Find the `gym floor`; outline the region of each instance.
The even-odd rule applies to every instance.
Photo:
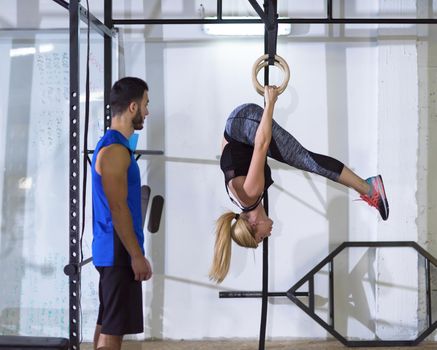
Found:
[[[129,342],[127,341],[123,343],[122,350],[211,350],[258,350],[258,341],[157,341]],[[321,341],[301,340],[299,341],[270,341],[266,342],[265,350],[327,350],[348,349],[336,340]],[[437,342],[423,342],[419,345],[410,349],[419,350],[424,350],[437,349]],[[363,348],[353,348],[364,350],[402,350],[408,349],[409,347],[367,347]],[[80,349],[87,350],[93,350],[92,344],[88,343],[83,343]]]

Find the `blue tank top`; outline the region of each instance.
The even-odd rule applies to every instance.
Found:
[[[131,162],[128,171],[128,194],[127,201],[132,217],[134,229],[139,244],[144,255],[144,235],[142,225],[141,200],[141,183],[139,167],[133,153],[129,148],[129,142],[121,133],[115,130],[107,130],[103,137],[99,141],[93,154],[92,167],[92,194],[93,216],[93,239],[92,246],[93,262],[95,266],[123,266],[130,265],[130,257],[120,240],[118,235],[115,231],[110,210],[107,199],[104,192],[100,175],[96,172],[95,165],[97,156],[101,148],[114,144],[120,144],[126,147],[129,151],[131,155]]]

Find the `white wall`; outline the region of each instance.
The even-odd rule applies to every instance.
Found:
[[[362,202],[355,202],[357,194],[318,176],[307,174],[270,160],[275,183],[269,192],[271,217],[276,222],[270,244],[270,290],[286,291],[340,243],[349,240],[412,240],[424,243],[428,231],[434,230],[432,221],[424,222],[419,215],[417,203],[428,206],[424,194],[435,182],[419,180],[428,173],[420,165],[420,152],[432,151],[431,146],[422,143],[419,131],[421,80],[420,66],[424,70],[435,65],[435,54],[422,61],[417,48],[417,28],[413,26],[338,26],[304,25],[292,27],[293,35],[279,38],[277,51],[291,66],[291,81],[276,105],[275,119],[310,150],[338,158],[364,178],[379,173],[383,174],[391,208],[390,221],[382,222],[375,211]],[[139,141],[139,149],[164,149],[165,156],[147,157],[139,161],[144,183],[151,185],[153,195],[164,195],[165,207],[160,231],[154,235],[146,234],[146,250],[152,261],[155,277],[144,285],[145,333],[134,338],[200,339],[205,338],[255,338],[259,335],[260,300],[218,299],[218,290],[259,290],[261,285],[261,249],[250,251],[234,246],[231,270],[222,286],[214,286],[207,278],[214,242],[214,221],[224,209],[235,209],[227,198],[218,162],[224,123],[230,111],[238,104],[247,102],[263,103],[250,84],[251,65],[263,51],[263,38],[219,38],[206,36],[198,25],[188,26],[159,26],[126,28],[121,34],[123,50],[120,69],[124,74],[144,77],[150,85],[150,116]],[[423,282],[418,274],[420,262],[411,250],[346,250],[336,261],[336,328],[351,338],[373,339],[375,335],[390,339],[414,338],[420,329]],[[23,274],[18,282],[13,279],[14,268],[9,270],[9,281],[2,290],[0,333],[66,335],[68,319],[67,279],[60,269],[67,260],[68,217],[60,214],[56,225],[57,237],[51,244],[40,244],[53,233],[39,230],[33,238],[30,226],[21,232],[24,242],[16,247],[14,264],[34,255],[26,247],[38,248],[38,257],[50,267],[48,294],[42,290],[30,266],[22,265]],[[327,333],[287,299],[278,298],[269,302],[268,338],[322,338]],[[114,16],[193,17],[198,15],[199,1],[149,2],[141,3],[117,2]],[[84,340],[91,340],[97,311],[97,273],[89,266],[83,270],[82,296]],[[357,2],[342,9],[348,15],[370,16],[379,13],[415,15],[415,1]],[[34,3],[39,14],[29,27],[65,27],[68,23],[65,10],[47,0]],[[36,329],[26,311],[29,305],[39,305],[48,321],[53,300],[60,306],[62,321],[57,328],[44,327]],[[51,185],[44,181],[31,190],[33,203],[43,212],[67,199],[67,188],[56,201],[45,196]],[[27,22],[16,12],[29,1],[15,1],[0,18],[1,27],[24,27]],[[303,8],[282,5],[281,12],[318,15],[324,9],[323,1],[313,1]],[[65,172],[65,159],[52,158],[54,163],[38,165],[36,176],[47,178],[54,172]],[[326,317],[327,278],[322,272],[316,288],[318,292],[317,312]],[[12,100],[2,95],[0,127],[6,125],[11,118],[6,113]],[[5,261],[5,248],[10,240],[4,224],[0,236],[1,260]],[[252,12],[243,1],[225,11],[246,15]],[[25,218],[45,216],[27,205],[17,215]],[[93,136],[99,133],[100,105],[93,109]],[[1,41],[0,51],[8,64],[15,63],[7,56],[11,38]],[[434,39],[432,32],[420,37],[422,47]],[[89,253],[91,233],[88,227],[84,242],[85,252]],[[24,152],[28,164],[35,164],[35,152]],[[206,13],[214,12],[214,2],[204,1]],[[14,300],[15,314],[11,317],[7,300]],[[5,183],[4,179],[0,185],[5,213]],[[393,303],[405,305],[400,311],[393,311]],[[50,131],[40,127],[39,135],[47,136]],[[101,5],[92,3],[101,18]],[[436,86],[428,84],[429,95],[433,94]],[[13,297],[15,288],[19,288],[19,298]],[[96,71],[94,81],[100,87]],[[31,113],[30,120],[39,115]]]

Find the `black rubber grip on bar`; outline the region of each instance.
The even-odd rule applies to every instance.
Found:
[[[160,222],[162,214],[164,202],[164,198],[162,196],[158,195],[153,197],[149,219],[148,225],[148,229],[150,233],[155,233],[159,230]]]
[[[145,185],[144,185],[142,186],[141,187],[141,204],[142,222],[142,226],[144,229],[144,227],[148,206],[151,190],[149,186]]]

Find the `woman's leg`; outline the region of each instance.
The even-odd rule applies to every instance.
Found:
[[[331,157],[311,152],[306,149],[289,133],[280,126],[273,119],[272,126],[272,138],[268,152],[268,156],[299,169],[310,172],[315,173],[352,188],[360,194],[362,199],[379,210],[381,216],[385,221],[388,217],[388,204],[381,176],[370,177],[366,181],[353,172],[341,162]],[[239,142],[253,146],[256,132],[264,109],[259,106],[254,104],[246,104],[238,107],[232,112],[226,124],[225,132],[233,139]]]
[[[273,121],[272,124],[272,138],[268,152],[268,156],[282,162],[299,169],[315,173],[326,177],[334,181],[338,182],[344,167],[344,164],[333,158],[327,156],[316,154],[307,150],[289,133]],[[225,131],[231,138],[239,142],[253,146],[256,133],[263,110],[260,106],[253,104],[246,104],[238,107],[233,111],[227,121]],[[350,176],[346,175],[345,182],[355,184],[355,181],[348,181]]]
[[[288,164],[300,169],[315,173],[352,188],[360,194],[360,198],[370,205],[378,210],[383,220],[388,220],[389,208],[382,179],[380,175],[369,178],[365,180],[361,178],[342,163],[335,159],[324,155],[316,154],[305,149],[295,138],[273,121],[272,130],[272,139],[270,149],[272,155],[277,154],[274,158],[281,161],[281,158]]]
[[[365,180],[361,178],[349,169],[348,167],[344,166],[342,171],[338,179],[338,182],[348,187],[350,187],[354,189],[359,193],[362,195],[368,194],[370,190],[370,186],[368,182]]]
[[[273,120],[272,127],[272,138],[268,154],[270,157],[299,169],[321,175],[354,189],[361,194],[368,194],[370,187],[368,183],[353,172],[342,163],[334,158],[311,152],[304,148],[294,137]],[[240,142],[253,146],[255,136],[263,110],[260,106],[253,104],[246,104],[238,107],[232,112],[226,125],[226,132],[232,138]]]

